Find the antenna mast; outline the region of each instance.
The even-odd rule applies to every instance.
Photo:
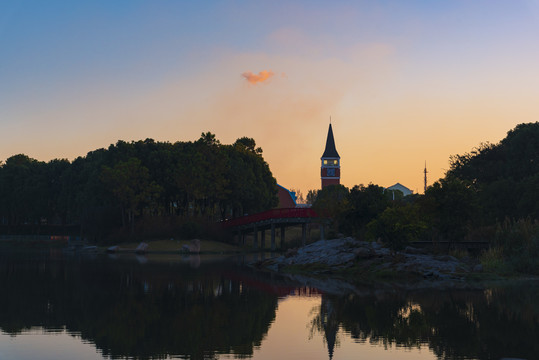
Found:
[[[424,193],[426,193],[427,187],[427,174],[428,172],[426,166],[426,162],[425,160],[424,176]]]

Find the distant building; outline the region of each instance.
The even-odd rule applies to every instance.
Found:
[[[321,184],[322,188],[331,185],[336,185],[340,184],[340,157],[336,149],[335,144],[331,123],[330,123],[326,142],[326,146],[323,154],[321,158]]]
[[[277,185],[279,203],[277,207],[275,208],[295,208],[296,206],[296,195],[295,193],[290,191],[282,186],[278,184]]]
[[[395,195],[394,191],[398,191],[402,192],[403,196],[405,196],[412,195],[413,193],[410,189],[399,183],[397,183],[385,189],[393,192],[393,200],[395,200]]]

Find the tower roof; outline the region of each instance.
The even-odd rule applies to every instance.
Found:
[[[340,158],[340,157],[336,149],[331,123],[330,122],[324,153],[323,152],[322,158],[328,157],[333,158]]]

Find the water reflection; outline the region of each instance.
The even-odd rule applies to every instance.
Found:
[[[369,295],[343,297],[323,295],[321,303],[311,321],[311,328],[325,336],[330,360],[332,357],[339,330],[342,329],[342,336],[350,337],[360,343],[366,342],[386,347],[394,346],[419,349],[427,346],[440,359],[498,359],[507,358],[536,359],[539,351],[539,286],[523,285],[507,286],[481,291],[428,291],[408,293],[390,292],[373,292]]]
[[[1,258],[0,281],[3,295],[0,300],[0,327],[3,332],[14,335],[38,326],[49,331],[67,330],[95,344],[103,355],[115,357],[159,358],[169,354],[181,354],[193,359],[213,358],[219,353],[233,353],[242,358],[252,355],[254,347],[259,346],[275,316],[278,298],[276,294],[265,293],[252,287],[241,286],[241,282],[229,279],[225,274],[234,272],[234,267],[213,266],[203,271],[195,271],[189,266],[144,263],[143,267],[135,262],[88,261],[83,258],[55,261],[43,256],[36,255],[30,258],[22,256],[17,259]]]
[[[317,351],[316,358],[334,359],[356,358],[364,345],[373,345],[382,351],[397,347],[408,349],[430,349],[423,357],[446,359],[490,359],[511,358],[534,359],[539,352],[539,286],[507,286],[478,291],[438,291],[408,292],[368,289],[362,294],[343,296],[323,294],[270,274],[258,273],[246,268],[239,262],[207,262],[199,258],[161,257],[159,263],[150,257],[65,257],[61,252],[50,254],[0,254],[0,331],[11,336],[40,332],[71,335],[95,346],[103,357],[119,358],[158,359],[172,355],[192,359],[233,358],[282,358],[292,352],[282,352],[285,346],[295,347],[293,354],[309,354],[311,359],[315,341],[324,342],[323,352]],[[274,322],[284,301],[290,310],[285,317]],[[310,315],[298,316],[300,307],[309,306]],[[314,296],[307,303],[304,296]]]

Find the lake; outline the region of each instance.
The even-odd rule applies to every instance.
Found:
[[[53,250],[41,252],[3,252],[0,256],[0,359],[246,359],[499,359],[508,358],[539,359],[539,285],[535,282],[523,282],[481,290],[448,290],[397,291],[389,287],[366,288],[359,293],[346,295],[328,294],[281,276],[257,271],[245,266],[254,256],[224,258],[215,256],[185,257],[177,255],[78,255]]]

